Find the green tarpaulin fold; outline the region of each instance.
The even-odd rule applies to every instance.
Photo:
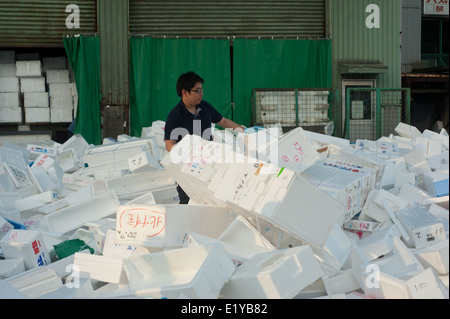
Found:
[[[101,97],[100,74],[100,58],[99,37],[93,37],[77,36],[79,37],[65,38],[63,40],[69,62],[73,70],[78,94],[78,103],[75,118],[74,134],[81,134],[86,141],[91,144],[98,145],[102,144],[101,123]]]

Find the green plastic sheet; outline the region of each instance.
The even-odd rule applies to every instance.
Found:
[[[86,141],[90,144],[98,145],[102,144],[101,122],[101,103],[100,66],[100,55],[99,38],[95,37],[79,36],[80,37],[64,38],[63,41],[69,62],[73,70],[78,94],[78,104],[75,119],[74,134],[81,134]]]
[[[130,135],[140,137],[142,128],[151,126],[152,122],[158,120],[165,121],[169,112],[180,100],[176,92],[176,81],[181,74],[189,71],[193,71],[200,75],[205,81],[204,86],[204,99],[213,105],[223,116],[231,118],[232,114],[231,103],[231,79],[230,56],[230,45],[228,40],[214,39],[171,39],[144,37],[140,38],[132,37],[129,42],[130,70]]]
[[[252,120],[252,88],[331,88],[331,61],[332,55],[331,40],[279,40],[257,39],[235,39],[233,45],[233,101],[235,105],[232,118],[235,122],[247,126],[253,125]]]

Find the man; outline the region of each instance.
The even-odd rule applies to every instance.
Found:
[[[166,119],[164,136],[166,149],[170,152],[174,145],[180,141],[186,134],[198,135],[207,140],[213,140],[212,131],[212,123],[216,124],[223,128],[236,129],[240,129],[242,133],[246,129],[242,126],[224,117],[210,104],[203,100],[203,86],[204,80],[194,72],[190,71],[181,75],[178,79],[176,86],[177,94],[181,97],[181,101],[171,110]],[[177,188],[180,199],[180,204],[188,204],[189,198],[179,185]]]

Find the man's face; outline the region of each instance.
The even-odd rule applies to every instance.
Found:
[[[183,95],[183,99],[186,104],[191,105],[197,105],[201,102],[203,95],[203,91],[202,82],[197,82],[192,89],[188,91],[184,91]]]

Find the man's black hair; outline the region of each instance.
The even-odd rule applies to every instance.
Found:
[[[203,79],[198,75],[192,71],[183,74],[178,78],[176,88],[178,96],[182,97],[182,89],[184,89],[188,91],[192,89],[195,85],[195,84],[199,82],[204,83],[204,79]]]

